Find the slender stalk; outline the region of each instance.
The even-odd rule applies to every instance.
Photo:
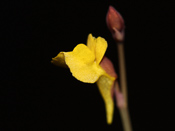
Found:
[[[126,74],[125,63],[124,48],[124,44],[122,43],[117,43],[118,54],[119,62],[119,67],[120,81],[121,92],[123,93],[124,98],[126,106],[127,106],[127,102],[128,104],[127,99],[127,83]]]
[[[128,109],[127,107],[123,108],[119,108],[119,113],[120,111],[121,118],[123,125],[124,131],[132,131],[131,122],[130,123],[130,118],[129,114]]]
[[[124,97],[120,90],[119,85],[117,80],[115,83],[114,89],[115,87],[115,90],[116,94],[115,92],[117,99],[116,97],[117,103],[117,104],[121,118],[123,126],[124,131],[132,131],[132,128],[130,118],[129,112],[127,106],[125,104]]]
[[[122,94],[123,95],[123,99],[118,97],[118,103],[120,103],[120,104],[118,104],[119,111],[121,116],[122,124],[123,122],[123,127],[124,131],[132,131],[131,120],[130,122],[130,117],[128,109],[127,92],[127,83],[126,74],[125,63],[124,48],[124,44],[122,43],[117,43],[118,54],[119,60],[119,65],[120,81],[120,87],[121,87],[120,89],[118,83],[115,84],[115,88],[118,93],[118,94]],[[121,104],[122,103],[123,101],[123,104]]]

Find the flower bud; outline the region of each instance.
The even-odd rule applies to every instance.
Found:
[[[118,11],[117,10],[116,11],[114,7],[110,6],[109,7],[107,14],[106,19],[107,26],[110,31],[111,32],[114,39],[118,42],[122,42],[124,39],[124,30],[125,26],[124,25],[124,21],[122,17]]]

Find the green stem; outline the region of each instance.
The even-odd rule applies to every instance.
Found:
[[[119,113],[120,111],[121,118],[123,125],[124,131],[132,131],[131,123],[130,120],[130,116],[129,115],[128,108],[126,107],[122,108],[119,108]]]
[[[120,82],[121,91],[124,97],[125,103],[127,107],[127,102],[128,104],[127,99],[127,83],[126,74],[125,63],[124,48],[124,44],[122,43],[117,43],[118,54],[119,62],[119,68]]]
[[[124,131],[132,131],[131,120],[130,122],[130,117],[128,109],[127,91],[127,85],[126,72],[125,63],[124,48],[124,44],[122,43],[117,43],[118,54],[119,60],[119,66],[120,82],[120,87],[122,88],[119,88],[118,84],[116,84],[115,88],[120,92],[121,89],[122,96],[123,94],[124,104],[123,103],[124,106],[118,106],[121,117],[122,123],[123,123],[123,127]]]

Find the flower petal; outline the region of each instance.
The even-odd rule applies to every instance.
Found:
[[[107,47],[107,42],[104,38],[100,37],[96,38],[91,35],[93,34],[89,34],[88,37],[87,41],[87,45],[91,51],[95,54],[95,58],[98,65],[99,64],[103,57],[106,51]]]
[[[52,58],[51,64],[52,63],[55,65],[63,67],[67,67],[66,63],[65,62],[64,52],[60,52],[56,57]]]
[[[114,83],[115,78],[114,77],[110,77],[110,76],[106,74],[107,75],[102,75],[97,82],[97,85],[102,96],[105,103],[106,112],[107,122],[109,124],[111,124],[113,119],[114,105],[114,104],[112,96],[112,90]]]
[[[96,38],[91,35],[93,34],[89,34],[87,40],[87,46],[95,55],[96,42]]]
[[[65,57],[65,61],[68,67],[69,67],[72,74],[75,78],[83,82],[89,83],[93,83],[97,81],[99,78],[104,72],[104,71],[95,61],[95,56],[93,52],[85,45],[83,44],[78,44],[74,49],[72,52],[64,52]]]

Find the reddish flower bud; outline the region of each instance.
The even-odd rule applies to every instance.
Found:
[[[124,40],[124,30],[125,26],[124,25],[124,21],[122,17],[118,11],[117,10],[116,11],[114,7],[110,6],[109,5],[108,13],[107,11],[106,21],[108,29],[109,29],[113,36],[116,41],[120,41],[120,42]]]

